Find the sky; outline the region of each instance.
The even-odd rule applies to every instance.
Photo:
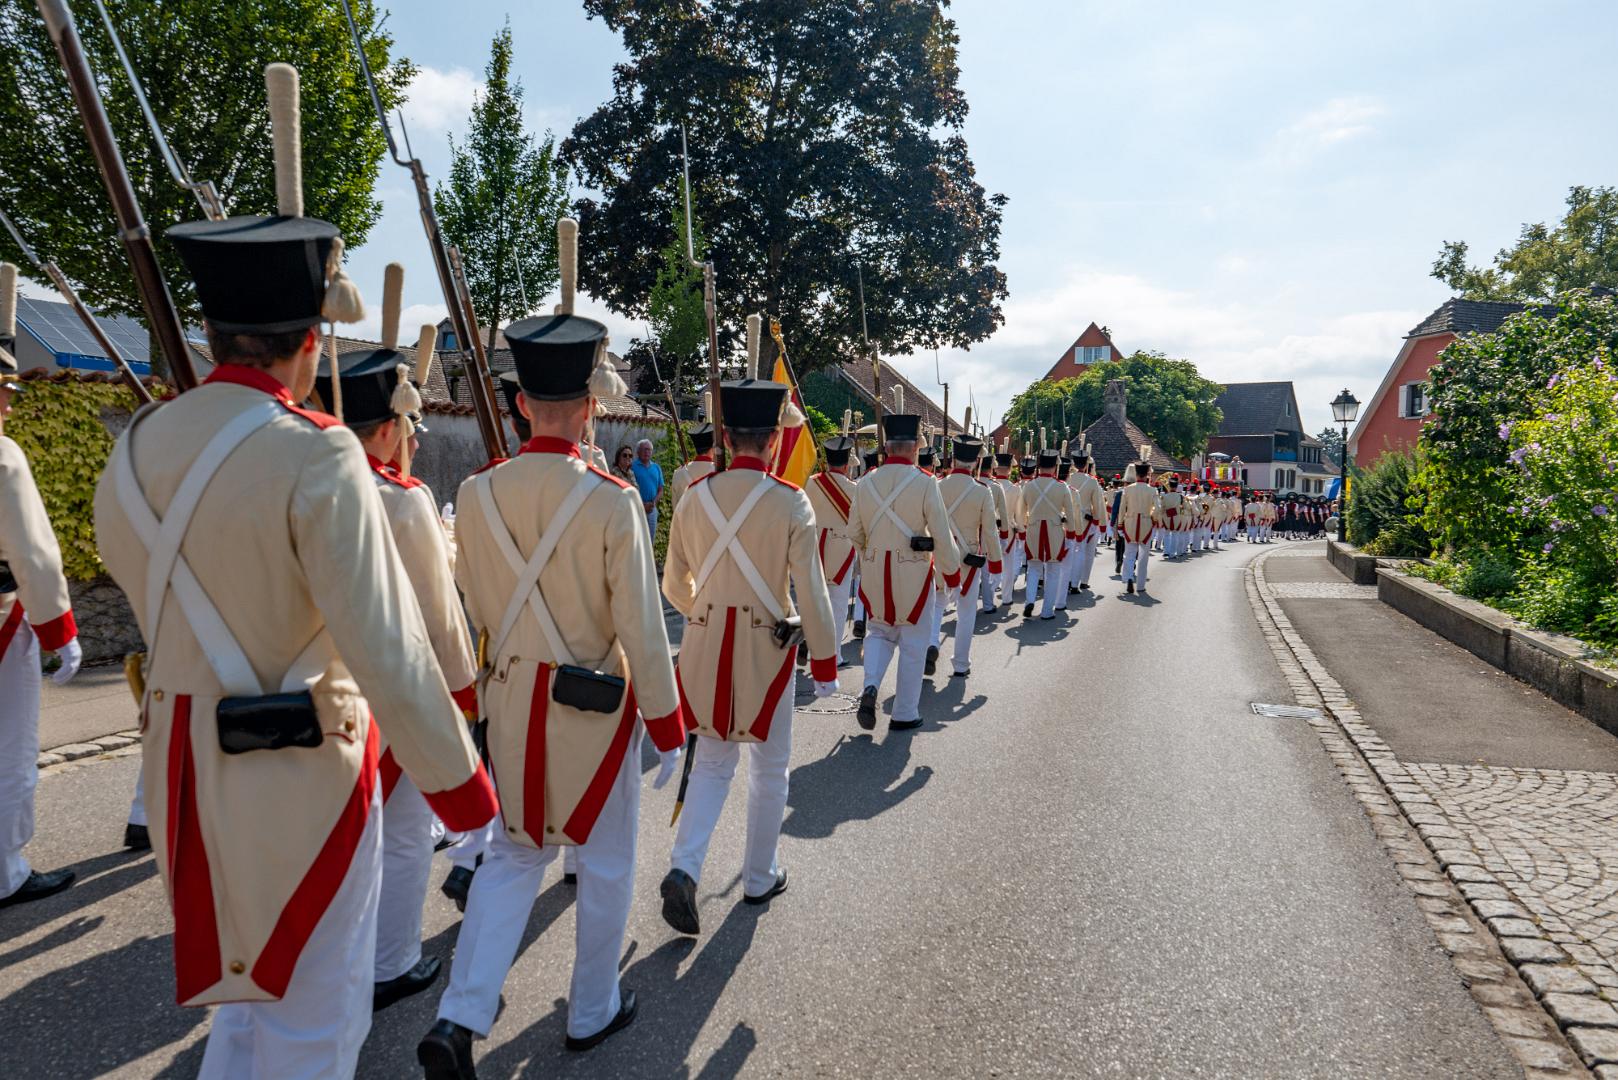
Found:
[[[1091,320],[1109,328],[1122,350],[1151,349],[1189,360],[1216,381],[1294,380],[1307,429],[1326,426],[1330,400],[1345,386],[1368,402],[1408,330],[1449,295],[1427,272],[1444,240],[1466,239],[1479,260],[1512,242],[1524,222],[1558,220],[1570,185],[1618,183],[1618,141],[1611,137],[1610,49],[1618,37],[1618,5],[1605,2],[1363,2],[1350,5],[1075,2],[1071,0],[955,0],[962,84],[971,108],[965,132],[982,184],[1007,196],[1000,264],[1010,283],[1003,328],[983,343],[936,358],[955,405],[969,390],[986,422],[1051,366]],[[416,150],[433,178],[446,173],[449,136],[463,131],[494,35],[509,16],[530,126],[562,135],[611,93],[611,65],[623,55],[616,37],[572,0],[459,0],[449,20],[442,4],[411,0],[390,8],[397,51],[422,67],[404,110]],[[406,172],[385,163],[379,190],[384,218],[351,260],[350,272],[369,294],[378,295],[385,262],[405,263],[405,330],[444,313]],[[579,311],[604,320],[620,345],[644,328],[581,296]],[[935,359],[927,354],[889,359],[912,380],[932,391]],[[360,333],[376,333],[376,313]]]

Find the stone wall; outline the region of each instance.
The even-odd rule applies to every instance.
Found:
[[[69,581],[69,589],[75,620],[79,629],[79,638],[86,662],[121,660],[127,653],[144,650],[144,646],[135,618],[124,593],[108,576],[90,581]]]

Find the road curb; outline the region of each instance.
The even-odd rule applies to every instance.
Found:
[[[127,730],[80,743],[70,743],[44,750],[38,755],[37,767],[41,769],[122,749],[138,744],[140,740],[140,732],[136,730]]]
[[[1510,898],[1506,889],[1453,839],[1461,835],[1410,775],[1296,631],[1268,587],[1263,565],[1274,553],[1264,553],[1249,564],[1245,574],[1249,600],[1265,638],[1299,704],[1321,709],[1324,715],[1308,721],[1358,801],[1457,972],[1501,1040],[1531,1079],[1591,1077],[1584,1064],[1594,1067],[1597,1080],[1618,1080],[1618,1010],[1608,1027],[1597,987],[1571,966],[1567,955],[1522,908],[1497,906]]]

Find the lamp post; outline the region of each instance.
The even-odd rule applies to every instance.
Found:
[[[1342,424],[1342,442],[1340,452],[1339,531],[1338,542],[1346,542],[1346,519],[1348,490],[1347,449],[1348,425],[1356,420],[1359,402],[1346,387],[1331,403],[1334,420]]]

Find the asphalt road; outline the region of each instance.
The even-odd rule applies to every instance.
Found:
[[[553,870],[539,898],[492,1037],[475,1048],[483,1077],[973,1076],[1500,1077],[1520,1075],[1458,979],[1312,732],[1302,723],[1255,718],[1248,703],[1291,701],[1248,608],[1240,566],[1263,548],[1243,546],[1172,566],[1154,560],[1151,601],[1123,600],[1119,585],[1098,572],[1099,600],[1050,624],[1007,616],[980,625],[970,681],[935,678],[923,698],[924,728],[913,734],[861,733],[849,712],[797,714],[792,791],[782,848],[792,887],[766,910],[742,905],[737,881],[745,781],[740,771],[700,889],[705,934],[695,942],[672,933],[659,919],[656,886],[668,863],[670,791],[646,794],[624,980],[642,999],[637,1024],[589,1055],[561,1050],[572,941],[572,891]],[[116,851],[137,759],[128,756],[60,767],[41,778],[36,865],[76,865],[83,883],[59,897],[0,915],[0,1075],[29,1077],[192,1076],[207,1016],[173,1006],[168,919],[152,860]],[[389,1079],[415,1075],[413,1045],[433,1019],[437,988],[377,1016],[359,1075]],[[433,891],[427,910],[428,951],[449,957],[456,930],[454,907]],[[842,688],[858,693],[858,668],[849,668]]]

